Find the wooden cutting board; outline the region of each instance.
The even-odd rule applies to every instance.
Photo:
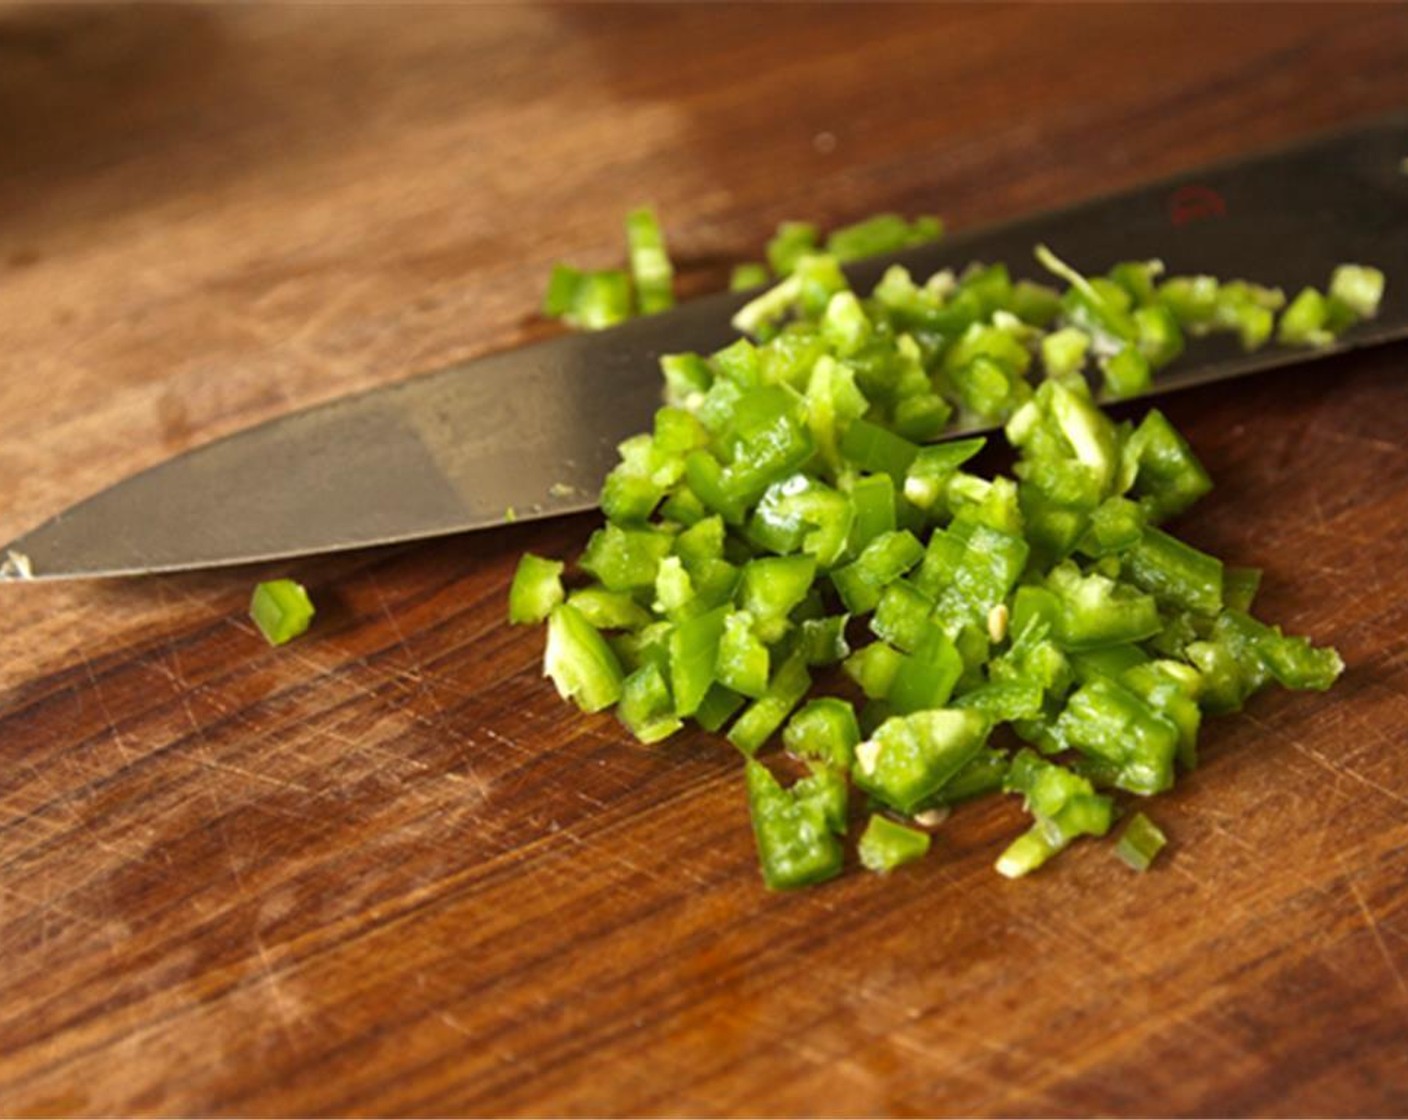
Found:
[[[1009,799],[956,812],[927,861],[884,880],[859,871],[801,895],[768,895],[757,876],[736,754],[701,734],[649,748],[561,704],[538,672],[541,636],[504,625],[504,594],[518,553],[575,554],[592,517],[282,567],[113,583],[0,588],[0,1114],[1404,1114],[1408,1105],[1408,354],[1400,347],[1196,392],[1167,403],[1219,483],[1183,529],[1193,542],[1266,571],[1263,613],[1341,649],[1350,669],[1329,697],[1269,692],[1204,733],[1204,765],[1151,810],[1173,841],[1155,872],[1137,878],[1092,842],[1020,884],[990,870],[1022,816]],[[654,201],[689,291],[712,288],[785,217],[837,223],[888,208],[974,226],[1371,116],[1408,103],[1408,10],[1400,6],[1151,7],[17,7],[0,8],[0,533],[6,540],[105,484],[199,442],[298,407],[543,334],[533,314],[552,260],[616,263],[625,209]],[[267,650],[243,615],[253,580],[278,572],[304,579],[321,608],[315,630],[294,645]]]

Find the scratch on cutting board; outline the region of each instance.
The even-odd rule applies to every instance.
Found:
[[[1407,449],[1398,443],[1378,437],[1358,433],[1350,434],[1335,428],[1324,428],[1314,432],[1314,439],[1318,442],[1322,441],[1351,446],[1357,455],[1362,453],[1367,449],[1379,450],[1396,456],[1404,453]]]
[[[1394,790],[1364,775],[1352,767],[1344,764],[1339,764],[1315,751],[1298,738],[1283,729],[1279,729],[1249,713],[1242,713],[1246,719],[1261,730],[1274,737],[1284,738],[1296,752],[1311,760],[1332,774],[1342,775],[1374,790],[1401,806],[1408,807],[1408,798]],[[1388,746],[1398,746],[1385,736],[1366,723],[1361,728]]]
[[[85,927],[91,930],[100,930],[103,924],[78,911],[71,910],[49,897],[47,883],[44,898],[35,898],[7,884],[0,884],[0,897],[7,897],[19,901],[25,909],[38,915],[40,923],[40,948],[47,948],[50,942],[50,915],[55,913],[75,927]],[[20,956],[8,942],[0,941],[0,950],[4,951],[7,961],[12,964]],[[13,932],[23,932],[17,922],[3,928]],[[115,953],[117,946],[109,945]]]
[[[265,944],[260,934],[256,931],[253,936],[254,945],[258,954],[264,978],[264,987],[268,989],[279,1018],[279,1027],[287,1042],[293,1042],[293,1033],[291,1029],[300,1019],[298,1012],[290,1001],[279,973],[270,958]]]
[[[77,803],[83,791],[69,790],[36,766],[27,764],[24,769],[30,779],[45,790],[49,798],[42,806],[28,813],[16,814],[13,820],[38,825],[48,830],[45,841],[57,839],[61,842],[66,831],[82,834],[82,842],[108,854],[120,861],[144,862],[147,850],[140,840],[133,839],[129,848],[107,839],[99,833],[98,825],[90,815],[85,816]],[[8,869],[27,854],[21,847],[15,854],[0,865],[0,870]],[[51,820],[50,809],[67,817],[66,821]],[[169,878],[168,874],[158,869],[151,869],[160,877]]]
[[[396,615],[390,608],[380,583],[373,572],[371,579],[371,585],[381,611],[391,628],[397,644],[410,663],[409,674],[418,694],[434,713],[428,718],[412,709],[410,714],[439,734],[462,746],[469,743],[468,736],[449,721],[443,706],[428,682],[428,674],[409,643]],[[489,797],[489,786],[472,768],[462,776],[473,788],[474,796],[481,802]],[[432,802],[436,798],[431,795],[425,799]]]
[[[776,1043],[795,1054],[817,1071],[825,1071],[828,1075],[839,1073],[869,1090],[888,1091],[890,1078],[887,1074],[867,1067],[849,1054],[821,1048],[802,1034],[779,1031],[774,1037]],[[951,1054],[940,1054],[935,1051],[926,1051],[925,1056],[928,1067],[937,1075],[953,1065]],[[892,1046],[900,1042],[897,1038],[891,1036],[882,1040]],[[950,1059],[941,1067],[937,1067],[936,1058]],[[906,1111],[919,1111],[906,1101]],[[899,1102],[886,1101],[891,1110]]]
[[[293,335],[279,340],[304,357],[313,357],[321,364],[326,364],[328,355],[325,348],[311,348],[309,344],[313,341],[316,335],[332,323],[358,300],[367,291],[374,286],[375,280],[370,276],[333,286],[336,294],[319,302],[313,313],[305,317],[300,327]],[[264,317],[257,312],[250,316],[246,324],[244,316],[239,316],[240,321],[251,330],[257,331],[264,322]]]
[[[440,1021],[457,1033],[467,1038],[473,1038],[472,1032],[460,1022],[448,1011],[441,1011],[436,1014]]]
[[[196,761],[203,767],[210,770],[233,774],[254,781],[260,782],[285,790],[290,790],[307,795],[312,792],[308,787],[299,783],[220,762],[211,757],[197,757]]]
[[[1223,822],[1228,818],[1222,812],[1195,804],[1191,802],[1182,808],[1185,813],[1198,819],[1207,821],[1209,829],[1219,841],[1231,844],[1259,860],[1264,857],[1264,849],[1246,839],[1234,829],[1229,829]],[[1281,867],[1282,873],[1292,878],[1307,891],[1323,896],[1328,893],[1326,887],[1321,883],[1300,873],[1294,865]],[[1208,886],[1184,867],[1181,874],[1202,886]],[[1332,813],[1326,817],[1326,827],[1322,828],[1319,839],[1322,845],[1326,831],[1334,818]],[[1237,911],[1250,920],[1255,920],[1256,915],[1252,910]],[[1219,899],[1219,906],[1231,904],[1229,899]],[[1170,870],[1181,870],[1175,865],[1170,865]]]
[[[1353,879],[1346,877],[1346,883],[1364,917],[1365,923],[1372,935],[1383,959],[1393,977],[1404,1003],[1408,1006],[1408,985],[1383,936],[1378,919],[1374,915],[1360,889]]]
[[[1069,1075],[1070,1069],[1066,1062],[1049,1057],[1035,1050],[1020,1046],[989,1033],[961,1029],[941,1020],[939,1016],[930,1015],[924,1019],[925,1028],[940,1031],[963,1042],[976,1045],[980,1051],[1012,1060],[1019,1069],[1040,1071],[1041,1083],[1027,1075],[1021,1085],[1008,1085],[989,1095],[974,1111],[993,1112],[1000,1110],[993,1105],[1001,1105],[1013,1099],[1049,1101],[1050,1095],[1045,1087]],[[894,1038],[902,1047],[930,1061],[935,1057],[935,1049],[901,1033]],[[1030,1108],[1022,1111],[1028,1115],[1054,1114],[1049,1105],[1044,1108]],[[980,1063],[975,1058],[958,1064],[957,1071],[961,1072]]]
[[[169,639],[165,644],[165,656],[154,663],[170,680],[193,736],[201,746],[202,752],[193,756],[202,767],[210,770],[234,774],[246,779],[287,790],[292,790],[306,795],[311,792],[307,787],[295,782],[216,761],[204,724],[197,716],[191,703],[192,687],[182,671],[178,653],[174,641]],[[166,658],[170,658],[170,665],[166,665]]]
[[[1328,843],[1336,831],[1335,827],[1344,806],[1351,799],[1344,789],[1345,775],[1337,770],[1333,775],[1330,789],[1316,799],[1320,811],[1315,843],[1308,866],[1320,866]]]
[[[256,928],[252,934],[252,941],[264,987],[268,989],[279,1018],[279,1030],[289,1045],[293,1042],[291,1027],[298,1021],[299,1017],[286,992],[282,981],[260,933]],[[252,896],[235,856],[234,848],[230,841],[224,818],[220,818],[214,826],[221,840],[227,864],[239,895],[243,898]]]
[[[669,886],[676,885],[681,874],[690,874],[682,869],[674,869],[667,874],[646,864],[638,863],[623,850],[630,842],[626,836],[608,828],[604,833],[583,836],[571,827],[564,829],[550,829],[542,839],[550,841],[556,839],[573,844],[583,851],[606,857],[611,865],[629,875],[636,875],[655,883],[661,883]],[[606,833],[612,833],[608,840],[602,840]],[[695,880],[702,883],[696,874]]]
[[[112,742],[122,759],[124,767],[132,763],[134,756],[130,751],[104,698],[99,680],[93,669],[91,660],[85,650],[80,647],[79,652],[84,668],[85,673],[91,685],[95,702],[106,723]]]

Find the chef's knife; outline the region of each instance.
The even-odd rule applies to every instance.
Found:
[[[734,337],[729,321],[747,294],[721,294],[599,333],[573,334],[464,363],[299,412],[205,445],[123,481],[67,510],[7,547],[0,579],[108,576],[203,568],[413,540],[589,509],[624,437],[648,429],[660,396],[659,356],[670,352],[714,350]],[[1389,274],[1388,290],[1378,319],[1352,328],[1334,347],[1314,352],[1273,347],[1248,355],[1226,340],[1202,342],[1157,378],[1155,392],[1193,385],[1408,335],[1408,114],[1348,133],[1188,174],[1138,189],[849,267],[854,286],[866,291],[890,263],[902,263],[918,276],[973,261],[1006,262],[1016,275],[1038,276],[1031,248],[1042,241],[1082,271],[1103,271],[1119,260],[1160,258],[1170,273],[1204,273],[1257,280],[1294,292],[1304,285],[1323,286],[1337,262],[1373,264]]]

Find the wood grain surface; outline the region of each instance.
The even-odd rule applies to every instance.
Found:
[[[1173,846],[1154,873],[1135,878],[1093,843],[1015,885],[990,869],[1022,818],[1010,800],[963,808],[945,827],[929,860],[885,880],[860,872],[801,895],[768,895],[758,880],[736,754],[703,734],[644,749],[611,721],[565,708],[538,672],[541,636],[504,625],[504,593],[519,552],[576,553],[592,517],[282,567],[135,581],[0,588],[0,1114],[1405,1114],[1408,1098],[1408,355],[1401,346],[1193,393],[1168,402],[1219,484],[1184,530],[1195,543],[1266,570],[1264,613],[1340,648],[1350,669],[1329,697],[1269,693],[1205,730],[1205,765],[1156,806]],[[533,315],[551,261],[617,262],[623,211],[653,200],[689,291],[708,289],[788,216],[838,223],[881,209],[942,213],[955,229],[1004,218],[1370,116],[1408,104],[1408,6],[931,7],[52,6],[0,5],[0,540],[10,538],[107,483],[195,444],[289,410],[543,334]],[[243,615],[252,580],[275,571],[304,579],[323,608],[313,633],[277,652],[264,647]]]

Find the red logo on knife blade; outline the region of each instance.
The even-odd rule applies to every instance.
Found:
[[[1172,224],[1177,227],[1214,217],[1225,217],[1227,210],[1226,202],[1222,195],[1214,189],[1200,184],[1187,184],[1174,191],[1169,200],[1169,217]]]

